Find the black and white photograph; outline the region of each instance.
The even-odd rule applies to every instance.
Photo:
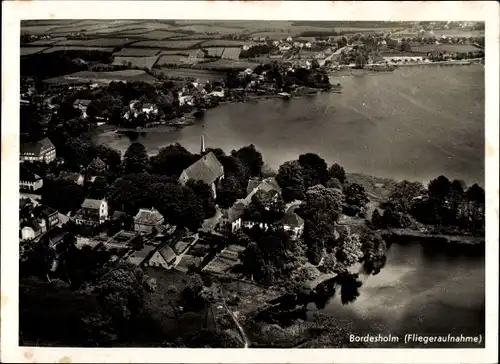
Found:
[[[494,156],[498,164],[498,142],[487,140],[486,117],[487,20],[436,20],[337,20],[285,20],[196,18],[112,18],[107,19],[56,17],[21,19],[19,39],[18,140],[18,178],[15,202],[1,212],[20,216],[7,241],[2,243],[19,247],[15,273],[18,277],[18,344],[19,348],[334,349],[483,349],[498,337],[486,331],[486,270],[487,244],[487,226],[498,228],[498,171],[488,193],[486,158]],[[487,225],[487,195],[496,189],[496,214]],[[36,360],[30,353],[23,360]]]

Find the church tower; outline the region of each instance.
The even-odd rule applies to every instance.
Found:
[[[202,133],[201,136],[201,145],[200,154],[204,154],[205,152],[205,144],[204,133]]]

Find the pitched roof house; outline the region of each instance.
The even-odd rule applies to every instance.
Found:
[[[293,211],[289,210],[285,214],[281,221],[284,230],[289,232],[292,238],[295,239],[299,237],[302,234],[304,226],[304,220],[297,214]]]
[[[134,231],[138,232],[147,233],[152,233],[156,227],[164,222],[164,217],[156,210],[153,208],[151,209],[140,209],[134,219]]]
[[[45,138],[39,141],[28,143],[22,143],[20,147],[20,158],[21,162],[28,161],[42,161],[46,163],[52,162],[56,157],[56,149],[52,142],[47,138]]]
[[[23,164],[21,164],[20,167],[19,185],[21,190],[35,191],[43,186],[43,180],[40,176],[33,172],[27,167]]]
[[[154,253],[148,261],[144,263],[145,266],[160,267],[167,269],[169,269],[172,267],[172,263],[174,263],[177,256],[173,250],[170,246],[164,246],[155,251]]]
[[[196,180],[200,180],[206,183],[210,186],[212,186],[213,192],[215,197],[215,183],[222,179],[224,175],[223,167],[214,154],[211,152],[202,157],[182,172],[179,178],[179,182],[183,185],[190,179]]]
[[[106,200],[85,199],[81,206],[81,208],[75,215],[75,222],[78,224],[95,226],[103,223],[107,220],[108,216],[108,206]]]

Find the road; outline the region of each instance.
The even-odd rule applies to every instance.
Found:
[[[250,342],[243,328],[231,310],[227,307],[225,299],[223,297],[223,305],[226,310],[231,317],[237,327],[238,330],[243,340],[244,345],[243,348],[247,348],[250,346]]]

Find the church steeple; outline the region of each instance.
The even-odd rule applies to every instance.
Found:
[[[200,154],[204,154],[205,152],[205,144],[204,133],[202,133],[201,136],[201,149]]]

